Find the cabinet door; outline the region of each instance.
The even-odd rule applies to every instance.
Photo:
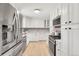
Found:
[[[67,26],[62,26],[61,29],[61,56],[64,55],[62,56],[67,56],[68,54],[68,35],[69,37]]]
[[[72,24],[79,23],[79,3],[73,3],[75,4],[70,4],[69,7],[69,15],[70,17],[69,22],[70,20]]]
[[[61,56],[61,40],[56,40],[56,56]]]
[[[54,12],[55,19],[58,15],[58,9],[56,8]]]
[[[79,56],[79,25],[73,25],[72,27],[71,25],[71,30],[69,32],[69,55]]]
[[[57,11],[58,15],[61,15],[61,10],[62,12],[61,8],[62,4],[60,4],[62,3],[58,4]]]
[[[68,11],[69,13],[68,8],[69,10],[69,5],[67,4],[61,4],[61,24],[63,25],[67,24],[69,16],[67,15],[69,15]]]

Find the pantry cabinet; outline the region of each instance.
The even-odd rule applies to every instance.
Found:
[[[68,26],[62,26],[61,29],[61,56],[64,55],[62,56],[67,56],[68,54],[68,45],[69,35]]]
[[[75,4],[61,4],[61,23],[62,25],[75,24],[79,24],[79,4],[77,3],[73,3]]]
[[[62,26],[61,29],[61,50],[60,48],[61,52],[61,57],[62,55],[65,56],[70,56],[68,55],[73,56],[79,56],[79,24],[75,24],[77,25],[72,25]]]
[[[69,15],[70,19],[69,20],[70,24],[79,24],[79,3],[73,3],[75,4],[71,3],[73,4],[69,4]]]
[[[50,23],[50,30],[51,32],[50,33],[54,32],[55,31],[51,30],[53,27],[53,26],[52,23],[53,25],[53,20],[59,15],[61,15],[61,40],[59,41],[57,41],[56,50],[56,55],[59,56],[59,55],[62,56],[79,56],[79,3],[73,3],[75,4],[69,3],[71,4],[66,3],[64,4],[59,4],[61,5],[53,10],[55,11],[51,11],[53,12],[49,15],[51,16],[50,21],[51,25]]]
[[[59,39],[57,40],[56,41],[56,56],[60,56],[61,54],[61,40]]]
[[[65,4],[61,5],[61,11],[62,9],[61,18],[61,55],[65,55],[66,56],[68,55],[73,56],[71,55],[76,56],[78,55],[79,57],[79,45],[78,47],[79,43],[79,10],[78,12],[79,8],[79,4]]]
[[[67,25],[68,24],[69,14],[69,9],[68,11],[69,7],[69,4],[61,4],[61,25]]]
[[[53,28],[53,24],[52,26],[53,23],[51,23],[51,21],[53,22],[53,20],[59,15],[61,15],[61,40],[59,41],[57,41],[56,50],[56,55],[59,56],[59,55],[62,56],[79,56],[79,4],[78,3],[74,4],[76,3],[72,4],[66,4],[68,3],[64,4],[60,4],[60,6],[56,8],[55,9],[52,13],[51,15],[50,26],[51,27]],[[51,31],[53,31],[52,29]]]
[[[79,24],[75,25],[71,25],[68,27],[72,29],[69,29],[69,55],[75,56],[79,56]]]

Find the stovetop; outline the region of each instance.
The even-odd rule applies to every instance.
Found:
[[[58,40],[61,39],[61,36],[50,35],[48,36],[54,39],[54,40]]]

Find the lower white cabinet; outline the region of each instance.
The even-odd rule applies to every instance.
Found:
[[[69,29],[69,55],[75,56],[79,56],[79,24],[75,25],[71,25],[68,27],[72,29]]]
[[[69,37],[68,39],[69,36],[67,27],[69,26],[61,26],[61,56],[67,56],[68,54],[68,43]]]
[[[61,52],[61,56],[79,56],[79,24],[77,24],[75,25],[62,26],[61,29],[61,49],[60,47]]]
[[[56,56],[60,56],[61,54],[61,40],[56,40]]]

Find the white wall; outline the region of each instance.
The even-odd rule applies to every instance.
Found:
[[[27,43],[30,41],[34,41],[43,40],[47,40],[48,41],[49,30],[47,29],[29,29],[27,32],[26,30],[27,34]]]

